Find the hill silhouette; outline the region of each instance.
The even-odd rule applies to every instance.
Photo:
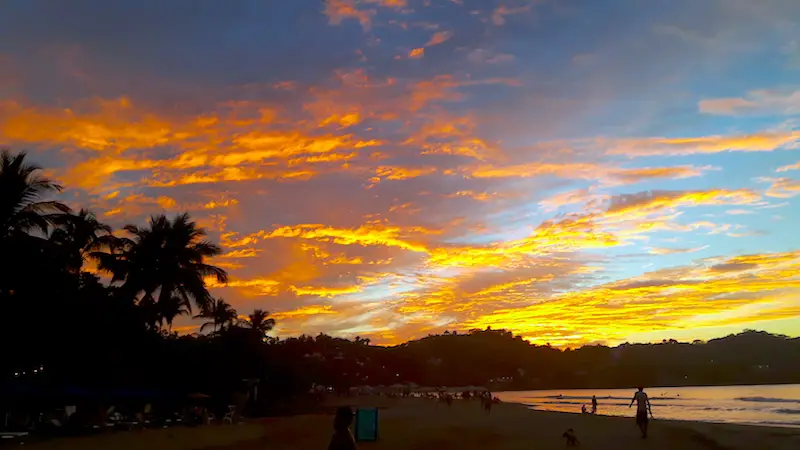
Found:
[[[301,353],[315,355],[319,363],[316,382],[341,387],[369,384],[374,385],[407,382],[430,386],[489,386],[493,389],[525,389],[617,387],[629,387],[639,385],[658,386],[783,383],[800,383],[800,339],[751,330],[706,342],[683,343],[673,340],[650,344],[625,344],[614,347],[595,345],[572,349],[559,349],[531,344],[507,330],[489,329],[429,336],[392,347],[367,346],[360,343],[321,335],[316,338],[304,337],[283,341],[282,345]]]

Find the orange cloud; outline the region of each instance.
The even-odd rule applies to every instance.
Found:
[[[277,320],[286,319],[291,319],[306,318],[310,316],[338,314],[330,305],[310,305],[287,311],[280,311],[273,314],[273,315]]]
[[[629,168],[614,168],[592,163],[564,163],[533,162],[508,166],[486,165],[471,168],[469,174],[474,177],[481,178],[509,178],[518,177],[523,178],[536,177],[544,175],[554,175],[565,178],[599,180],[603,180],[608,184],[632,184],[648,180],[663,178],[677,179],[698,176],[710,168],[689,166]]]
[[[652,212],[684,206],[690,206],[716,204],[720,205],[733,204],[753,204],[762,198],[751,190],[729,190],[720,189],[704,191],[650,191],[611,197],[605,217],[626,215],[632,212],[640,213],[645,212]]]
[[[599,230],[590,217],[576,217],[553,221],[546,221],[537,227],[531,235],[523,239],[510,241],[494,245],[477,247],[442,247],[432,249],[426,264],[432,267],[511,267],[532,256],[550,255],[555,253],[575,251],[583,249],[609,247],[619,245],[618,239],[610,233]]]
[[[314,296],[324,298],[330,298],[343,295],[356,293],[361,291],[361,288],[357,286],[342,287],[338,288],[316,287],[298,287],[292,286],[291,290],[295,292],[297,296]]]
[[[711,99],[706,99],[699,102],[698,106],[701,113],[732,116],[752,114],[757,115],[792,115],[800,112],[800,91],[781,92],[766,90],[756,90],[747,93],[745,97],[738,97]]]
[[[539,202],[540,205],[549,211],[553,211],[562,206],[577,204],[582,203],[597,202],[606,197],[601,195],[592,193],[591,189],[577,189],[560,193]]]
[[[533,177],[552,174],[565,177],[574,178],[594,179],[597,174],[599,166],[589,163],[553,163],[537,162],[507,166],[501,166],[497,167],[492,165],[479,166],[470,170],[469,175],[478,178]]]
[[[81,103],[75,108],[43,108],[28,106],[12,101],[0,102],[0,136],[10,141],[28,143],[48,142],[95,150],[123,150],[129,148],[144,148],[164,145],[178,139],[171,123],[162,118],[137,110],[130,99],[125,96],[109,100],[97,98]]]
[[[222,244],[226,247],[235,248],[245,246],[262,240],[278,238],[296,238],[335,243],[341,245],[381,246],[394,247],[414,252],[426,252],[427,248],[423,244],[404,239],[404,234],[430,234],[434,231],[418,228],[405,230],[401,228],[374,224],[363,225],[353,229],[347,229],[331,227],[320,224],[304,224],[300,225],[280,227],[270,232],[263,230],[240,239],[235,233],[222,234]]]
[[[800,162],[794,164],[782,166],[777,169],[776,168],[776,172],[784,172],[794,170],[800,170]]]
[[[351,19],[357,20],[365,31],[371,28],[373,19],[377,13],[377,10],[369,8],[363,9],[358,8],[359,3],[394,9],[401,9],[407,6],[407,0],[325,0],[325,7],[323,11],[328,18],[331,25],[340,25],[344,20]]]
[[[468,197],[478,201],[484,202],[489,200],[497,196],[497,193],[476,192],[469,190],[462,190],[446,196],[447,198],[464,197]]]
[[[278,293],[281,285],[280,281],[264,278],[252,278],[254,279],[242,280],[228,280],[228,282],[224,284],[218,282],[210,279],[206,279],[206,285],[210,288],[235,287],[236,288],[248,288],[256,295],[274,295]]]
[[[667,248],[653,247],[649,249],[649,253],[657,255],[670,255],[688,253],[692,253],[700,251],[709,247],[707,245],[705,246],[690,248]]]
[[[716,153],[728,151],[743,151],[747,152],[764,151],[770,151],[797,142],[800,138],[800,131],[791,131],[789,132],[767,132],[734,136],[712,136],[685,138],[651,138],[622,140],[612,144],[612,146],[606,153],[633,156],[674,155],[683,155],[709,153]],[[603,141],[598,142],[603,146]]]
[[[454,33],[451,31],[437,31],[429,40],[429,41],[424,44],[424,47],[429,47],[441,44],[451,39]]]
[[[770,197],[781,198],[790,198],[800,194],[800,180],[798,180],[787,178],[760,178],[759,181],[770,182],[771,184],[765,194]]]
[[[369,30],[372,25],[372,18],[376,15],[376,10],[372,9],[368,9],[362,10],[357,8],[357,0],[325,0],[324,14],[328,17],[330,25],[340,25],[345,19],[354,19],[358,21],[364,30]]]
[[[410,51],[407,58],[414,59],[418,59],[423,57],[425,52],[425,48],[415,48]]]
[[[679,179],[693,177],[702,175],[704,171],[710,169],[709,167],[678,166],[672,167],[653,167],[620,169],[616,169],[608,171],[608,176],[624,184],[632,184],[647,180],[662,178]]]
[[[516,7],[509,7],[502,5],[493,10],[491,17],[492,23],[497,26],[503,26],[506,22],[506,16],[510,16],[525,13],[530,12],[534,2],[530,2],[522,6]]]
[[[378,183],[383,180],[405,180],[433,174],[437,172],[437,169],[432,167],[409,168],[386,166],[379,166],[375,171],[375,176],[369,179],[373,183]]]

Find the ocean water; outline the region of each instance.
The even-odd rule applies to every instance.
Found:
[[[775,426],[800,427],[800,384],[787,385],[684,387],[652,387],[644,389],[651,401],[653,415],[657,419],[683,420]],[[599,405],[597,414],[631,417],[635,416],[635,407],[628,409],[635,389],[563,389],[557,390],[499,392],[495,394],[501,401],[525,404],[538,410],[580,413],[583,404],[591,411],[591,395],[596,395]]]

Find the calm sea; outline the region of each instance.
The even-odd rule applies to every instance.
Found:
[[[688,387],[654,387],[644,389],[651,399],[652,411],[655,418],[745,424],[800,427],[800,384],[787,385]],[[591,411],[591,396],[596,395],[599,404],[598,414],[633,417],[636,408],[628,408],[635,389],[563,389],[559,390],[501,392],[494,394],[503,401],[524,404],[538,410],[580,413],[583,404]]]

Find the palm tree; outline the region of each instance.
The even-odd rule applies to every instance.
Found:
[[[204,281],[205,277],[212,277],[221,283],[227,282],[227,274],[223,269],[205,263],[205,259],[219,254],[221,250],[218,246],[204,239],[206,232],[192,221],[188,214],[177,215],[172,221],[163,215],[151,217],[149,227],[143,229],[131,224],[124,227],[132,238],[119,238],[115,249],[108,253],[94,253],[100,262],[99,268],[112,273],[112,282],[123,282],[121,289],[133,298],[152,296],[158,305],[167,303],[174,297],[181,298],[188,307],[193,303],[203,310],[211,298]]]
[[[168,326],[168,333],[171,334],[172,330],[173,321],[176,317],[190,313],[190,306],[181,297],[173,296],[166,301],[157,305],[159,316],[159,320],[162,322],[166,322]]]
[[[47,234],[57,217],[62,214],[70,211],[69,207],[57,201],[41,201],[48,195],[62,191],[61,185],[40,175],[41,167],[25,163],[26,153],[22,152],[13,157],[6,149],[0,153],[0,242],[6,240],[10,235],[21,232],[26,233],[33,229],[37,229],[43,234]]]
[[[222,298],[215,299],[217,300],[209,302],[199,315],[195,316],[195,318],[205,318],[210,320],[202,324],[200,329],[201,333],[207,326],[213,326],[213,333],[215,333],[233,325],[238,316],[236,310]]]
[[[247,319],[243,322],[247,323],[247,327],[254,331],[258,336],[260,340],[264,340],[266,334],[274,328],[275,324],[275,319],[269,317],[269,312],[259,309],[255,309],[252,314],[248,315]]]
[[[112,234],[112,227],[100,222],[93,213],[85,209],[81,209],[77,214],[65,214],[56,221],[58,227],[53,230],[51,237],[52,241],[66,249],[70,260],[70,266],[75,270],[80,270],[87,258],[99,250],[113,247],[117,240]]]

